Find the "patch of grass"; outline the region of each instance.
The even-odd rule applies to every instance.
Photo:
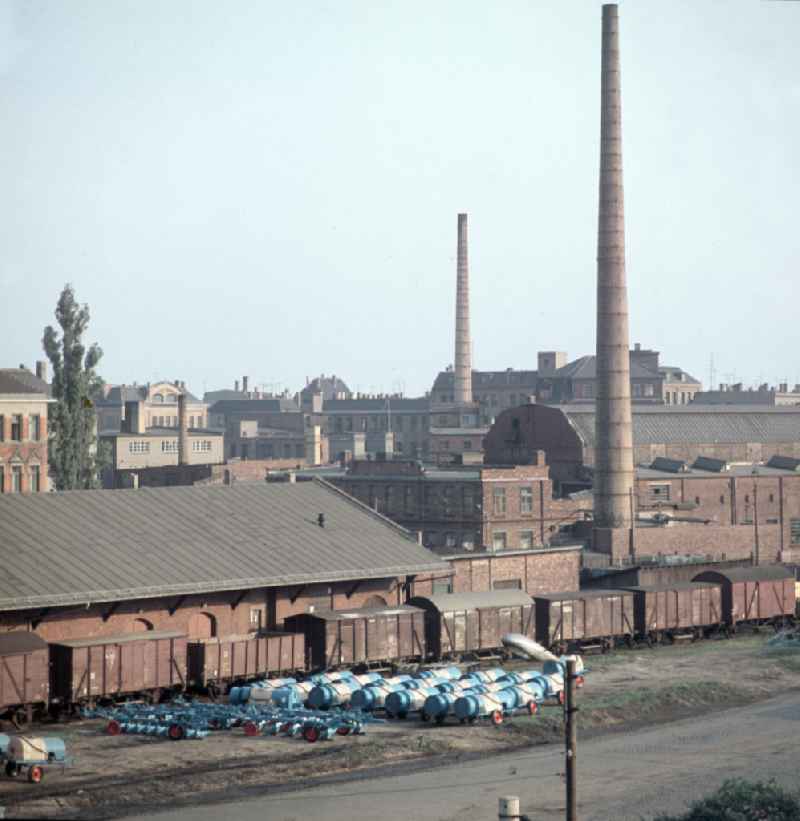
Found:
[[[783,669],[789,672],[800,672],[800,649],[788,648],[782,649],[770,649],[764,652],[764,660],[773,661]]]

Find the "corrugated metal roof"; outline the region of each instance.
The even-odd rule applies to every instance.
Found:
[[[36,634],[32,632],[22,631],[14,631],[0,634],[0,657],[7,656],[18,655],[47,649],[48,645],[46,641]]]
[[[800,408],[740,408],[708,406],[702,409],[691,406],[682,407],[664,406],[634,406],[632,412],[634,445],[696,443],[702,444],[725,443],[763,443],[800,441]],[[595,415],[593,406],[574,407],[561,408],[588,448],[595,446]]]
[[[549,601],[571,601],[583,599],[594,599],[598,598],[619,596],[632,593],[629,589],[619,588],[604,588],[600,589],[588,589],[555,593],[538,594],[534,595],[534,599],[541,599]]]
[[[326,483],[319,481],[297,483],[246,483],[230,486],[154,488],[0,496],[0,610],[171,595],[366,578],[382,578],[451,568],[398,526]],[[316,522],[319,513],[324,514],[325,527]]]
[[[782,565],[761,565],[750,567],[741,567],[716,571],[708,570],[695,576],[694,581],[714,581],[719,578],[734,582],[769,580],[777,580],[794,578],[794,574]]]
[[[424,606],[429,603],[441,612],[445,612],[497,607],[505,607],[521,605],[530,605],[532,601],[531,597],[523,591],[517,590],[495,590],[491,591],[460,593],[440,593],[415,597],[410,600],[410,604],[416,606]]]
[[[420,608],[407,605],[394,606],[362,608],[356,608],[349,610],[338,611],[326,610],[316,610],[312,613],[302,615],[308,618],[316,618],[327,621],[343,621],[364,618],[407,614],[424,612]]]

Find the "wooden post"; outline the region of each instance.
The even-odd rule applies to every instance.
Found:
[[[566,821],[577,821],[576,749],[576,714],[578,709],[576,705],[576,664],[574,659],[568,659],[566,663],[565,690],[565,715],[566,789]]]

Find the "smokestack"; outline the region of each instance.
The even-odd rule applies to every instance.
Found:
[[[39,360],[41,361],[36,361],[36,376],[41,380],[48,383],[48,365],[47,361],[43,361]]]
[[[236,379],[234,385],[234,390],[237,394],[239,392],[240,388],[240,384],[238,379]]]
[[[460,405],[471,404],[473,400],[471,378],[472,372],[469,315],[469,284],[467,222],[467,214],[461,212],[458,216],[457,252],[457,284],[455,350],[454,367],[454,402]]]
[[[178,438],[179,464],[184,465],[189,463],[189,448],[188,425],[188,420],[186,408],[186,395],[182,393],[178,397],[178,415],[179,427]]]
[[[601,107],[601,142],[597,274],[597,351],[596,446],[594,500],[595,520],[597,527],[630,528],[633,486],[633,465],[628,316],[625,262],[623,181],[622,166],[621,111],[618,9],[617,4],[604,4],[602,10]]]
[[[242,389],[245,394],[247,394],[248,390],[249,377],[245,375],[245,376],[242,377]]]

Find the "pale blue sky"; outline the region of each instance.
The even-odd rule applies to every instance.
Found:
[[[571,357],[593,352],[599,111],[600,3],[593,0],[476,2],[250,2],[121,0],[0,1],[0,317],[3,327],[2,365],[34,362],[61,286],[69,279],[93,313],[89,336],[106,350],[101,371],[110,382],[183,378],[195,392],[227,386],[246,372],[253,382],[299,388],[307,375],[336,372],[354,389],[423,392],[452,356],[457,211],[469,212],[474,360],[478,369],[535,368],[537,350],[565,349]],[[707,382],[713,352],[717,380],[800,382],[798,339],[800,88],[800,3],[757,0],[623,0],[620,5],[628,266],[632,337]]]

